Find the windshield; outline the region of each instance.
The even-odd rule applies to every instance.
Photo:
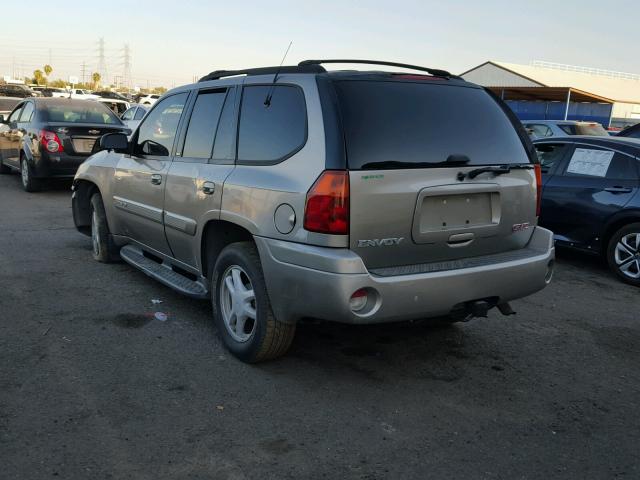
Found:
[[[70,104],[66,105],[62,104],[54,104],[46,105],[45,110],[47,119],[45,121],[55,122],[78,123],[89,123],[113,125],[122,125],[122,123],[108,108],[99,103],[94,103],[86,100],[86,104]]]
[[[468,158],[467,165],[484,165],[529,163],[529,159],[522,143],[514,127],[497,102],[482,89],[456,86],[392,81],[339,81],[335,82],[342,117],[349,169],[391,168],[421,168],[445,162],[450,158]]]
[[[597,123],[590,124],[579,124],[575,127],[579,135],[602,136],[609,136],[608,132],[603,128],[601,124]]]

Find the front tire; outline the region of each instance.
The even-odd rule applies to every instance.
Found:
[[[618,230],[611,238],[609,242],[606,255],[609,266],[619,279],[627,283],[636,286],[640,286],[640,223],[632,223]]]
[[[91,206],[91,229],[92,251],[93,258],[97,261],[104,263],[110,263],[118,260],[118,250],[113,244],[110,238],[106,215],[102,199],[100,193],[96,193],[92,195],[90,202]]]
[[[12,172],[11,168],[4,164],[3,161],[1,154],[0,155],[0,174],[9,174]]]
[[[41,187],[40,181],[33,177],[33,170],[26,158],[22,157],[21,160],[20,165],[21,181],[23,189],[27,192],[37,192]]]
[[[225,346],[239,359],[248,363],[255,363],[276,358],[285,354],[291,345],[297,324],[278,321],[273,314],[269,299],[258,253],[254,244],[250,242],[238,242],[225,247],[216,260],[212,270],[211,291],[215,323]]]

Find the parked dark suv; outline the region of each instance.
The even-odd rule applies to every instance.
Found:
[[[628,283],[640,286],[640,160],[640,141],[632,138],[614,137],[573,136],[569,137],[537,140],[535,144],[542,167],[543,191],[540,223],[554,232],[557,244],[576,249],[605,256],[611,268],[619,278]]]
[[[508,303],[544,288],[552,278],[554,251],[551,232],[536,226],[540,175],[534,149],[522,128],[506,105],[485,89],[441,70],[410,66],[418,73],[371,71],[328,72],[320,65],[339,61],[306,61],[297,66],[214,72],[197,83],[171,90],[154,104],[130,139],[118,133],[101,137],[99,152],[81,165],[74,181],[73,212],[77,229],[91,236],[94,259],[106,262],[118,256],[150,276],[189,296],[212,299],[218,330],[226,346],[243,361],[254,362],[284,355],[292,340],[297,321],[304,317],[359,324],[401,321],[449,315],[449,321],[467,320],[496,307],[504,314],[513,313]]]
[[[40,187],[42,179],[52,177],[73,177],[78,167],[91,153],[97,138],[106,133],[120,132],[129,134],[130,130],[105,106],[98,102],[94,102],[64,98],[31,98],[18,104],[0,126],[0,173],[9,173],[13,170],[21,172],[22,184],[26,191],[35,191]]]

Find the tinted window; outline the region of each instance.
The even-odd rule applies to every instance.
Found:
[[[136,109],[135,108],[131,108],[124,112],[123,116],[122,114],[122,119],[125,120],[132,120]]]
[[[533,134],[537,138],[542,138],[552,136],[552,132],[550,128],[546,125],[540,124],[529,124],[525,126],[527,127],[528,133]]]
[[[236,101],[235,103],[236,93],[234,88],[228,92],[216,133],[213,155],[214,160],[235,160],[236,138],[235,132],[237,124],[235,115],[236,109]]]
[[[636,160],[629,156],[606,149],[580,146],[577,146],[565,170],[565,175],[570,176],[576,176],[600,178],[605,177],[612,180],[632,180],[637,178]],[[575,162],[582,159],[585,159],[592,164],[580,165]],[[599,163],[603,168],[596,168]],[[590,166],[595,163],[596,167]]]
[[[634,126],[624,130],[620,136],[622,136],[630,138],[640,138],[640,124],[635,126]]]
[[[21,111],[22,109],[22,105],[16,109],[10,116],[8,120],[10,123],[17,122]]]
[[[84,123],[89,123],[113,125],[123,125],[120,120],[110,109],[98,102],[91,102],[82,100],[72,103],[68,101],[57,103],[46,103],[44,113],[46,120],[53,122]]]
[[[535,146],[541,166],[542,173],[548,173],[554,165],[558,164],[562,159],[568,147],[568,144],[552,144],[543,143],[537,144]]]
[[[146,112],[146,110],[142,108],[138,108],[135,114],[134,119],[135,120],[141,120],[144,116]]]
[[[557,126],[567,134],[570,135],[576,135],[576,129],[575,125],[574,125],[561,124]]]
[[[270,105],[265,107],[265,100],[272,86],[248,86],[243,90],[239,127],[238,148],[238,161],[275,161],[280,160],[294,153],[303,146],[306,136],[306,110],[304,96],[301,89],[291,86],[278,86],[273,89]]]
[[[145,118],[141,124],[138,131],[139,132],[135,150],[136,154],[141,154],[161,156],[166,156],[170,154],[176,134],[179,121],[183,111],[188,94],[185,92],[168,97],[161,101],[157,105]]]
[[[29,102],[30,103],[26,103],[24,107],[20,116],[20,122],[29,122],[31,119],[34,109],[34,107],[33,103]]]
[[[484,165],[518,163],[529,163],[529,158],[515,128],[498,103],[483,90],[476,88],[391,81],[338,81],[336,85],[343,120],[349,169],[378,168],[412,168],[416,164],[435,164],[446,161],[450,155],[466,155],[470,160],[469,165]]]
[[[211,158],[216,131],[226,94],[226,92],[219,92],[201,93],[197,97],[189,123],[188,127],[182,156],[189,158],[197,158],[206,159]]]

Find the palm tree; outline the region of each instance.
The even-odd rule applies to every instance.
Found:
[[[42,71],[38,69],[33,72],[34,78],[35,81],[37,85],[40,85],[44,78],[44,75]]]
[[[46,81],[48,84],[48,79],[53,70],[51,66],[49,64],[45,64],[43,68],[45,74],[47,78],[46,77]]]
[[[92,75],[92,79],[94,84],[94,88],[97,88],[101,79],[101,75],[97,72],[94,72]]]

